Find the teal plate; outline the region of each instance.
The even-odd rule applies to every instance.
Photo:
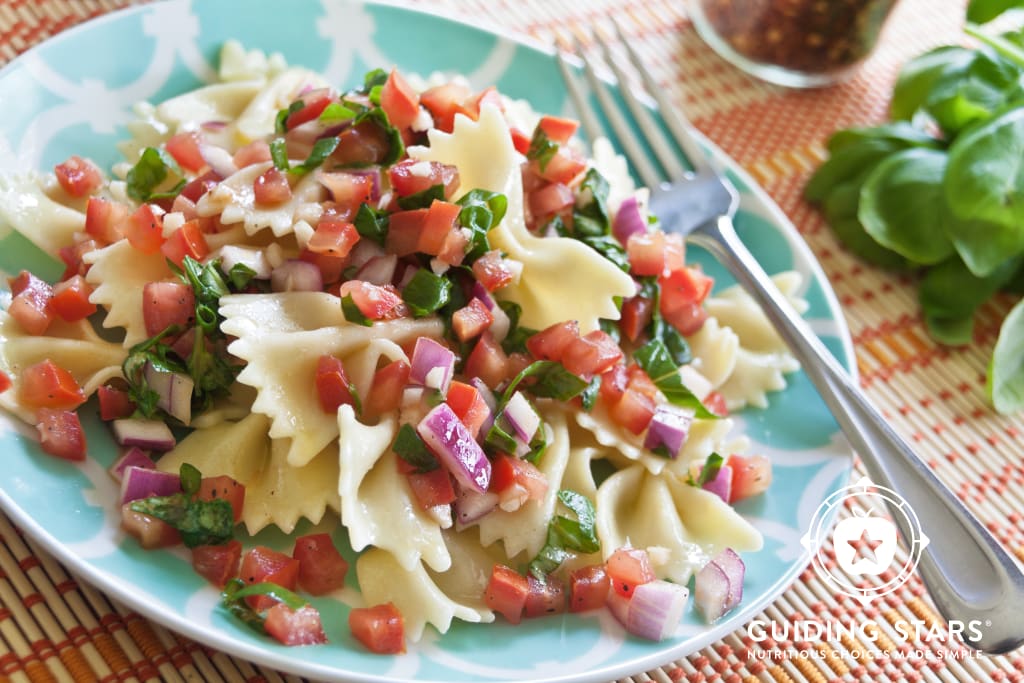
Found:
[[[91,403],[84,412],[91,458],[79,467],[41,454],[29,431],[0,415],[0,504],[18,525],[85,580],[148,617],[207,645],[273,668],[321,679],[365,681],[603,681],[648,670],[700,649],[746,623],[795,580],[810,560],[799,541],[818,505],[849,480],[853,459],[835,424],[805,375],[797,372],[786,390],[771,396],[769,408],[738,413],[737,424],[775,464],[771,491],[739,507],[766,537],[763,551],[748,554],[744,604],[720,622],[706,626],[691,607],[675,635],[658,644],[627,636],[607,612],[542,618],[514,627],[504,623],[477,625],[458,623],[442,637],[431,630],[402,657],[367,655],[347,633],[347,606],[334,598],[317,599],[331,644],[290,650],[251,632],[216,608],[217,592],[191,571],[185,552],[144,551],[118,531],[114,486],[105,472],[117,450]],[[341,86],[358,84],[367,68],[394,66],[424,75],[436,70],[466,74],[476,88],[495,83],[508,96],[528,99],[538,111],[572,114],[556,65],[545,47],[501,37],[478,27],[392,5],[335,0],[210,0],[202,2],[171,0],[108,15],[68,31],[23,55],[0,72],[0,101],[6,104],[0,124],[0,171],[49,169],[73,153],[91,157],[107,169],[118,159],[114,144],[125,136],[132,105],[141,100],[158,101],[200,85],[213,74],[219,47],[231,37],[248,47],[281,52],[290,63],[316,69]],[[804,274],[809,322],[837,357],[853,370],[850,338],[837,302],[818,264],[785,216],[739,167],[708,143],[707,150],[729,168],[743,195],[736,223],[742,238],[771,272],[792,268]],[[61,270],[26,241],[0,227],[0,267],[9,274],[27,267],[53,279]],[[264,532],[254,540],[287,549],[290,540],[279,532]],[[722,286],[731,278],[707,257],[692,250]],[[348,545],[342,528],[333,530],[339,545]]]

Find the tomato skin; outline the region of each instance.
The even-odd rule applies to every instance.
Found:
[[[40,409],[45,408],[60,410],[73,410],[86,401],[85,394],[71,373],[47,359],[23,369],[18,394],[19,402],[28,407]]]
[[[414,494],[418,501],[425,510],[441,505],[447,505],[455,501],[456,495],[449,473],[444,467],[439,467],[428,472],[412,472],[406,475]]]
[[[510,493],[515,486],[515,496],[521,496],[521,502],[531,499],[536,500],[542,500],[548,491],[548,482],[546,476],[533,464],[523,459],[500,452],[492,461],[492,477],[489,487],[490,491],[498,493]]]
[[[528,201],[532,215],[539,218],[552,216],[573,205],[575,197],[572,191],[564,182],[553,182],[529,194]]]
[[[101,419],[105,421],[128,417],[134,412],[136,407],[129,397],[128,392],[105,385],[101,385],[97,390],[97,395],[99,403]]]
[[[516,150],[516,151],[525,156],[529,151],[532,141],[531,136],[520,129],[515,127],[510,127],[510,133],[513,146]]]
[[[336,414],[340,405],[348,405],[355,406],[355,401],[350,383],[341,360],[329,354],[324,354],[318,360],[315,378],[315,383],[321,408],[327,414]]]
[[[527,578],[505,565],[497,564],[492,568],[492,573],[484,593],[484,600],[489,608],[502,614],[506,620],[513,624],[520,624],[529,591],[529,586]]]
[[[566,608],[566,593],[564,583],[555,576],[549,576],[543,582],[528,574],[527,578],[529,589],[524,607],[524,613],[527,618],[539,617],[564,612]]]
[[[78,462],[85,461],[87,453],[87,447],[85,435],[77,413],[67,410],[61,410],[49,408],[41,408],[36,412],[37,423],[36,427],[40,435],[40,447],[44,452],[62,459]]]
[[[36,336],[44,334],[55,316],[49,305],[53,295],[53,288],[47,283],[26,271],[22,271],[17,277],[9,280],[9,284],[13,297],[7,311],[28,334]]]
[[[80,198],[92,194],[103,184],[103,177],[98,167],[90,161],[74,155],[54,168],[54,172],[61,187],[71,196]]]
[[[407,256],[415,253],[419,246],[419,239],[428,214],[428,209],[416,209],[405,211],[398,211],[390,215],[388,233],[386,240],[386,250],[400,257]]]
[[[275,167],[271,166],[253,181],[254,200],[257,205],[272,205],[282,203],[292,198],[292,192],[288,179],[285,173]]]
[[[562,354],[561,361],[568,371],[580,377],[589,378],[602,373],[617,363],[623,358],[623,354],[619,346],[611,336],[601,330],[595,330],[572,341],[565,349]]]
[[[620,595],[627,598],[631,596],[636,586],[652,581],[656,578],[647,552],[642,549],[624,547],[616,550],[606,559],[605,568],[613,590]]]
[[[154,206],[150,204],[143,204],[126,220],[124,233],[132,247],[145,254],[157,254],[164,241],[162,230],[162,215],[158,215],[154,210]]]
[[[445,132],[452,132],[455,115],[462,104],[471,94],[469,90],[460,84],[448,83],[427,89],[420,96],[420,102],[431,114],[434,119],[435,127]]]
[[[125,503],[121,508],[121,528],[128,534],[136,538],[142,548],[148,550],[159,548],[174,546],[181,543],[181,538],[178,531],[163,521],[141,513],[135,512],[130,509],[131,503]]]
[[[242,544],[237,540],[233,539],[223,545],[203,545],[192,548],[192,565],[197,574],[205,578],[213,585],[223,588],[229,580],[238,574],[242,550]]]
[[[527,348],[533,356],[539,360],[549,360],[560,361],[570,345],[580,337],[578,321],[571,320],[552,325],[533,335],[526,342]]]
[[[668,312],[663,314],[663,318],[677,329],[683,336],[689,336],[694,334],[700,330],[709,315],[707,311],[701,303],[694,302],[685,304],[675,308]]]
[[[406,362],[399,359],[376,371],[371,387],[363,403],[364,414],[379,416],[397,409],[401,405],[402,391],[407,384],[411,366]]]
[[[287,646],[311,645],[327,643],[327,639],[322,627],[321,617],[319,611],[311,605],[306,605],[295,611],[283,603],[277,603],[268,610],[264,624],[267,634]]]
[[[574,135],[580,124],[577,120],[551,115],[543,115],[536,126],[552,141],[560,145],[567,143],[572,136]]]
[[[161,245],[160,250],[163,255],[178,266],[182,268],[186,255],[200,262],[208,255],[210,250],[197,218],[186,222],[168,237],[166,241]]]
[[[449,198],[458,189],[460,182],[458,170],[455,166],[434,161],[425,161],[405,160],[391,166],[388,170],[388,177],[392,188],[399,197],[406,197],[427,190],[436,185],[444,185],[444,198]]]
[[[9,376],[4,372],[0,370],[0,394],[6,391],[12,387],[12,382]]]
[[[295,590],[299,573],[300,564],[298,560],[264,546],[256,546],[243,555],[239,575],[246,584],[255,584],[263,582],[270,582],[291,590]],[[246,597],[247,603],[257,611],[264,611],[278,602],[267,595]]]
[[[634,434],[639,435],[646,429],[654,415],[656,407],[654,400],[646,394],[627,388],[618,402],[608,408],[612,420]]]
[[[613,405],[621,399],[627,387],[628,378],[625,366],[621,364],[617,364],[601,375],[601,384],[599,390],[599,398],[608,405]]]
[[[344,166],[355,165],[373,165],[380,164],[386,157],[390,149],[390,141],[383,129],[372,121],[365,121],[344,131],[338,136],[339,142],[337,147],[330,157],[331,162]]]
[[[226,474],[209,477],[202,477],[200,487],[196,495],[199,500],[208,501],[220,499],[228,501],[232,508],[234,521],[236,525],[241,519],[245,497],[245,486]]]
[[[452,328],[459,340],[465,342],[480,335],[491,326],[494,320],[493,314],[479,298],[474,297],[467,305],[454,313],[452,319]]]
[[[428,210],[417,244],[417,251],[434,256],[439,255],[445,245],[446,238],[455,228],[456,220],[462,208],[456,204],[438,200],[434,200]]]
[[[362,203],[372,202],[375,186],[374,179],[369,176],[343,171],[330,172],[320,169],[317,174],[317,178],[322,185],[327,188],[340,211],[354,215]]]
[[[495,390],[510,374],[509,358],[499,343],[495,341],[490,332],[486,331],[480,337],[466,361],[464,374],[471,377],[479,377],[490,389]]]
[[[316,228],[307,245],[308,250],[315,253],[328,255],[337,258],[347,257],[360,238],[355,226],[349,222],[329,219],[319,221]]]
[[[93,196],[89,198],[86,209],[85,232],[93,237],[102,244],[109,245],[123,238],[123,225],[129,214],[129,207],[123,204],[102,198]]]
[[[493,250],[486,253],[473,262],[472,269],[475,277],[490,293],[506,286],[514,280],[514,275],[512,271],[505,263],[499,251]]]
[[[354,608],[350,611],[348,619],[351,632],[367,649],[376,654],[400,654],[406,651],[404,635],[404,620],[400,612],[393,603],[389,602],[381,605],[363,608]]]
[[[299,563],[298,586],[313,595],[324,595],[343,587],[349,566],[334,544],[329,534],[317,533],[302,536],[296,539],[292,555]]]
[[[381,105],[392,125],[399,129],[408,128],[412,125],[419,113],[419,95],[396,69],[392,69],[381,91],[380,98]]]
[[[222,177],[214,171],[210,170],[188,182],[179,193],[179,197],[183,197],[193,202],[198,202],[200,198],[219,184],[222,179]],[[267,157],[266,161],[270,161],[269,150],[269,146],[267,146]]]
[[[270,152],[269,144],[263,140],[256,140],[245,145],[238,149],[232,158],[233,163],[239,170],[255,163],[264,163],[272,160],[272,156]]]
[[[58,283],[53,289],[53,295],[49,302],[49,306],[59,317],[68,322],[75,322],[83,319],[96,312],[97,306],[89,301],[92,288],[81,275],[75,275],[70,278]]]
[[[702,403],[709,411],[721,417],[728,416],[729,412],[725,397],[719,391],[713,391],[705,396]]]
[[[391,286],[378,286],[367,282],[355,280],[349,280],[341,285],[339,292],[339,297],[351,296],[356,306],[363,315],[372,320],[391,319],[399,315],[404,303],[397,291]]]
[[[475,440],[478,436],[482,425],[491,414],[491,410],[476,387],[459,381],[451,381],[445,400],[456,415],[463,423]]]
[[[539,172],[539,176],[555,185],[574,185],[574,180],[586,171],[586,160],[582,155],[567,147],[562,147],[548,160],[543,170]]]
[[[89,238],[76,240],[73,244],[59,248],[58,255],[66,267],[60,280],[67,280],[77,275],[85,276],[92,265],[84,261],[84,256],[94,251],[100,247],[95,239]]]
[[[300,125],[319,117],[334,99],[334,93],[328,88],[320,88],[303,94],[300,99],[303,103],[303,107],[288,115],[285,122],[286,130],[291,130]]]
[[[207,166],[206,162],[201,153],[199,145],[200,141],[199,136],[196,132],[182,132],[171,136],[165,144],[165,149],[178,163],[184,169],[193,173],[197,173]]]
[[[182,328],[190,327],[194,323],[195,309],[195,296],[191,287],[180,282],[150,282],[143,287],[143,315],[147,336],[151,337],[160,333],[169,326],[176,325]]]
[[[729,504],[763,493],[770,485],[772,479],[771,462],[766,456],[762,455],[743,456],[734,454],[727,458],[725,464],[731,468],[732,474],[731,492]]]
[[[653,317],[653,303],[651,299],[641,296],[635,296],[623,302],[620,316],[619,327],[622,334],[631,342],[636,342],[643,333],[644,329],[649,325]]]
[[[330,284],[337,283],[340,279],[348,262],[347,258],[336,257],[332,255],[324,253],[316,253],[307,249],[300,251],[299,259],[314,264],[320,271],[322,279],[325,284]]]
[[[569,610],[573,612],[583,612],[598,609],[604,606],[611,587],[610,579],[603,565],[589,565],[570,572],[570,587]]]

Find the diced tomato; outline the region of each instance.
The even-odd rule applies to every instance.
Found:
[[[520,154],[525,155],[528,153],[531,146],[532,140],[531,136],[520,129],[516,127],[510,127],[510,132],[513,146]]]
[[[554,184],[573,185],[573,181],[585,171],[587,167],[586,159],[579,153],[569,147],[561,147],[545,164],[543,170],[539,170],[540,177]]]
[[[523,494],[525,499],[542,500],[548,491],[548,482],[546,476],[533,464],[520,458],[499,452],[492,461],[492,477],[489,487],[490,491],[501,494],[513,487],[519,487]]]
[[[438,200],[434,200],[428,210],[417,244],[417,251],[434,256],[438,255],[444,246],[445,239],[455,228],[455,224],[462,207],[456,204]]]
[[[565,353],[572,343],[580,338],[578,321],[571,320],[552,325],[526,339],[526,345],[531,354],[539,360],[549,360],[560,361]]]
[[[129,535],[136,538],[142,548],[148,550],[173,546],[181,543],[180,533],[173,527],[159,519],[130,510],[131,503],[124,503],[121,508],[121,528]]]
[[[390,215],[388,233],[386,239],[386,248],[389,253],[393,253],[400,257],[411,255],[417,251],[420,237],[428,214],[428,209],[417,209],[405,211],[398,211]]]
[[[400,296],[392,286],[379,286],[356,280],[351,280],[342,284],[338,294],[343,298],[351,294],[354,303],[362,314],[372,320],[392,319],[404,304]]]
[[[160,248],[164,256],[182,268],[186,255],[200,262],[208,255],[210,250],[200,226],[199,220],[195,219],[186,222],[171,234]]]
[[[97,388],[101,420],[108,421],[128,417],[135,411],[135,406],[127,392],[107,385],[102,385]]]
[[[418,161],[409,159],[400,162],[388,168],[388,175],[392,188],[398,196],[403,197],[412,195],[427,190],[436,185],[444,185],[444,197],[449,197],[458,189],[460,180],[458,170],[455,166],[434,161]]]
[[[580,377],[589,378],[599,374],[610,368],[624,357],[622,351],[615,340],[602,330],[595,330],[572,341],[564,350],[560,360],[568,371]]]
[[[406,475],[411,488],[417,500],[424,509],[429,509],[441,505],[447,505],[455,501],[456,495],[448,470],[443,467],[439,467],[427,472],[412,472]]]
[[[81,275],[75,275],[69,279],[58,283],[53,287],[53,294],[48,305],[59,317],[68,322],[74,322],[83,319],[96,312],[97,306],[89,301],[92,288]]]
[[[299,255],[301,260],[312,263],[317,266],[320,271],[322,279],[325,284],[330,284],[337,283],[341,278],[348,261],[347,257],[338,257],[325,253],[316,253],[307,249],[303,249]]]
[[[685,268],[685,246],[682,235],[674,233],[663,233],[665,236],[664,246],[665,252],[665,267],[667,274]]]
[[[375,184],[374,178],[370,175],[343,171],[336,171],[330,172],[321,170],[316,177],[320,183],[330,191],[333,201],[343,210],[354,214],[363,203],[371,202],[373,197]]]
[[[18,393],[19,401],[27,407],[36,408],[50,408],[58,410],[73,410],[86,401],[85,394],[72,374],[49,359],[47,359],[24,368],[21,373],[21,381]]]
[[[387,603],[365,608],[353,608],[349,613],[348,622],[353,636],[372,652],[378,654],[398,654],[405,653],[404,620],[400,612],[393,603]]]
[[[452,328],[459,339],[464,342],[478,336],[490,327],[494,320],[493,314],[479,298],[474,297],[467,305],[454,313],[452,319]]]
[[[156,254],[159,250],[164,241],[162,230],[163,216],[156,213],[152,204],[143,204],[132,214],[124,224],[124,234],[133,248],[145,254]]]
[[[509,375],[510,371],[508,358],[501,346],[493,337],[490,332],[486,330],[481,336],[466,361],[464,371],[467,376],[478,377],[492,390],[496,389]]]
[[[659,231],[644,233],[638,233],[630,236],[626,245],[627,256],[629,260],[632,274],[639,276],[660,276],[667,272],[666,265],[665,234]]]
[[[241,520],[244,506],[245,494],[245,486],[228,475],[217,475],[219,476],[203,477],[200,483],[200,487],[196,495],[199,500],[207,501],[218,500],[226,500],[231,506],[235,523]]]
[[[238,149],[233,156],[232,161],[239,170],[255,163],[264,163],[272,160],[269,144],[264,140],[256,140],[245,145]]]
[[[510,284],[514,279],[514,274],[505,262],[499,250],[493,250],[486,253],[473,262],[472,269],[475,277],[490,293]]]
[[[454,229],[448,232],[438,253],[436,258],[441,262],[453,266],[462,264],[468,250],[470,243],[470,238],[469,231],[465,229]]]
[[[325,533],[304,535],[296,539],[292,556],[300,562],[298,581],[298,585],[304,590],[314,595],[323,595],[343,587],[349,566],[334,544],[329,534]]]
[[[288,201],[292,196],[291,188],[286,174],[272,166],[257,177],[253,184],[254,200],[257,205],[273,205]]]
[[[579,126],[579,122],[573,119],[550,115],[543,115],[536,126],[542,130],[548,139],[560,145],[566,144],[575,133]]]
[[[304,123],[318,118],[334,99],[334,93],[328,88],[321,88],[304,93],[300,99],[303,103],[302,107],[288,115],[285,122],[286,129],[290,130]]]
[[[733,454],[727,458],[725,464],[730,467],[732,472],[731,493],[728,503],[733,503],[762,493],[767,490],[771,483],[772,477],[771,461],[765,456],[761,455],[744,456]]]
[[[316,608],[308,604],[296,610],[283,603],[277,603],[268,610],[264,623],[266,633],[284,645],[293,646],[322,644],[328,642],[322,626],[321,615]]]
[[[605,404],[610,406],[615,404],[622,398],[627,386],[628,378],[625,366],[621,364],[616,364],[601,375],[601,384],[599,390],[599,397]]]
[[[528,198],[529,206],[533,215],[539,218],[554,215],[573,205],[575,197],[572,191],[566,184],[559,182],[553,182],[530,193]]]
[[[656,407],[654,400],[641,392],[627,389],[618,402],[613,405],[609,406],[609,412],[613,421],[633,433],[639,435],[646,429],[653,417]]]
[[[643,368],[633,362],[627,368],[628,381],[627,388],[631,391],[640,393],[652,399],[656,399],[660,392],[657,386]]]
[[[233,539],[224,544],[218,545],[203,545],[192,548],[192,566],[195,571],[215,586],[224,587],[229,579],[237,576],[239,568],[242,550],[242,544],[237,540]]]
[[[194,324],[195,308],[195,296],[191,287],[180,282],[150,282],[143,286],[143,315],[147,336],[155,336],[171,325],[176,325],[183,329]]]
[[[478,120],[483,106],[487,104],[497,107],[500,111],[504,111],[504,104],[495,86],[489,86],[475,95],[471,96],[464,100],[462,104],[457,106],[454,113],[457,114],[462,114],[474,121]]]
[[[622,306],[619,324],[620,331],[630,342],[636,342],[643,333],[644,329],[650,324],[653,316],[653,303],[651,299],[641,296],[636,296],[624,301]]]
[[[380,103],[392,125],[400,129],[411,127],[419,113],[419,95],[396,69],[392,70],[380,93]]]
[[[694,334],[699,331],[708,317],[708,313],[701,303],[694,302],[685,304],[662,313],[664,319],[672,325],[682,334],[688,336]]]
[[[520,623],[529,591],[528,579],[514,570],[502,564],[495,564],[492,573],[484,593],[484,601],[489,608],[502,614],[512,624]]]
[[[529,590],[524,607],[525,617],[530,618],[565,612],[566,608],[566,595],[564,582],[552,575],[541,581],[532,575],[527,576]]]
[[[705,396],[702,402],[705,407],[711,412],[721,417],[727,416],[729,412],[725,397],[719,391],[712,391]]]
[[[353,247],[360,239],[360,235],[352,223],[328,219],[320,221],[317,226],[307,245],[308,250],[316,253],[329,255],[338,258],[344,258],[348,255]]]
[[[53,288],[47,283],[28,272],[23,270],[17,277],[8,280],[13,297],[8,308],[8,313],[30,335],[43,335],[55,316],[55,312],[51,309],[49,305],[53,295]]]
[[[470,91],[462,85],[454,83],[449,83],[430,88],[420,94],[420,102],[431,114],[434,120],[435,127],[445,132],[452,132],[455,114],[464,101],[471,95]]]
[[[611,589],[610,580],[603,565],[589,565],[570,572],[570,587],[569,610],[573,612],[582,612],[602,608],[605,604],[608,594]]]
[[[104,245],[111,244],[123,238],[123,226],[129,214],[129,206],[99,197],[90,197],[87,204],[86,211],[85,232]]]
[[[663,312],[670,311],[674,308],[691,303],[702,303],[710,292],[713,286],[714,280],[696,268],[686,267],[670,272],[667,276],[658,278],[662,288],[661,308]]]
[[[54,172],[61,187],[70,195],[74,197],[84,197],[98,190],[103,182],[103,177],[101,172],[95,164],[78,156],[72,156],[54,168]]]
[[[466,427],[475,440],[478,436],[481,426],[490,414],[491,410],[476,387],[459,381],[452,381],[446,395],[445,401]]]
[[[341,405],[356,405],[352,392],[352,386],[347,377],[341,360],[334,356],[326,354],[319,357],[316,371],[315,382],[321,407],[324,412],[331,415],[336,414]]]
[[[391,142],[386,131],[373,121],[365,121],[344,131],[338,136],[339,142],[337,147],[330,157],[332,162],[344,166],[359,166],[380,164],[387,156],[390,150]]]
[[[73,461],[85,461],[87,449],[85,435],[77,413],[71,411],[42,407],[36,413],[37,422],[36,426],[40,436],[40,446],[43,451],[62,459]]]
[[[4,372],[0,370],[0,393],[5,392],[13,386],[12,382],[9,376]]]
[[[200,138],[196,132],[181,132],[170,137],[165,144],[166,151],[174,158],[183,169],[193,173],[197,173],[208,165],[200,152]]]
[[[363,402],[364,414],[379,416],[397,409],[401,403],[403,389],[408,383],[410,368],[409,364],[402,360],[396,360],[376,371],[371,387]]]
[[[67,266],[60,280],[67,280],[77,275],[85,276],[92,265],[84,262],[85,255],[91,253],[100,247],[95,239],[88,238],[84,239],[77,239],[70,245],[59,248],[58,255],[62,262]]]
[[[624,597],[631,597],[636,586],[652,581],[656,578],[647,552],[642,549],[627,547],[616,549],[606,560],[605,567],[613,590]]]
[[[264,546],[256,546],[243,555],[239,576],[246,584],[255,584],[265,582],[274,583],[290,590],[295,590],[299,572],[300,564],[298,560]],[[263,611],[273,606],[277,601],[268,596],[252,596],[245,599],[255,611]]]
[[[193,202],[198,202],[201,197],[218,185],[222,179],[220,175],[215,172],[210,170],[188,182],[182,189],[178,196],[184,197]],[[267,158],[263,161],[270,161],[269,146],[267,148]]]

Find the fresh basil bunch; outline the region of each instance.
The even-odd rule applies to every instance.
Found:
[[[1024,9],[1024,0],[972,0],[968,8],[966,32],[978,41],[979,47],[943,46],[907,62],[900,74],[891,99],[891,124],[837,131],[826,144],[829,156],[804,188],[807,199],[818,204],[840,239],[858,256],[881,267],[919,271],[919,301],[929,333],[942,344],[965,345],[972,341],[974,310],[998,292],[1024,293],[1024,31],[997,34],[983,30],[977,22],[987,23],[1011,9]],[[1004,321],[988,371],[988,390],[995,409],[1006,414],[1024,408],[1024,303],[1019,303]]]

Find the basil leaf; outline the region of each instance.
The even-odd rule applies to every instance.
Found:
[[[351,295],[346,295],[341,300],[341,305],[344,318],[347,322],[364,326],[372,326],[373,322],[361,312]]]
[[[570,556],[570,552],[592,553],[600,550],[600,543],[596,531],[595,511],[592,503],[587,497],[568,489],[558,491],[558,499],[575,515],[575,519],[561,515],[556,515],[549,524],[546,542],[536,558],[530,562],[528,570],[538,580],[544,581],[547,575],[554,571]]]
[[[188,463],[184,463],[180,466],[179,473],[182,488],[185,494],[190,496],[194,495],[198,492],[201,485],[201,472],[195,467]]]
[[[588,382],[571,373],[560,363],[556,361],[534,361],[517,375],[505,390],[501,401],[502,405],[506,404],[523,381],[528,378],[535,379],[524,389],[537,397],[554,398],[561,401],[567,401],[583,392],[588,387]]]
[[[548,164],[558,151],[559,145],[551,141],[543,130],[538,126],[535,130],[531,140],[530,146],[526,156],[530,160],[537,161],[541,172],[545,170]]]
[[[363,108],[353,120],[353,126],[366,122],[371,122],[379,127],[387,136],[389,143],[388,151],[379,162],[381,166],[386,167],[392,165],[405,155],[405,146],[399,130],[392,125],[383,109],[379,107],[373,108]],[[366,164],[348,164],[353,167]],[[345,102],[350,105],[353,103]]]
[[[510,327],[507,336],[501,343],[503,350],[508,354],[517,353],[529,353],[525,342],[538,331],[529,327],[521,326],[519,322],[521,315],[521,306],[515,302],[507,301],[499,301],[498,304],[510,319]]]
[[[723,456],[713,452],[708,457],[700,472],[699,476],[694,482],[691,477],[690,483],[697,487],[702,487],[709,482],[714,480],[717,476],[724,462]]]
[[[305,102],[300,99],[292,102],[288,108],[279,110],[275,118],[275,133],[279,135],[284,135],[287,131],[287,120],[289,116],[305,107]]]
[[[338,102],[332,102],[322,111],[318,118],[319,122],[330,125],[344,122],[352,119],[357,115],[356,111]]]
[[[500,223],[506,213],[508,201],[506,196],[502,194],[480,189],[473,189],[458,200],[458,204],[464,208],[459,212],[458,220],[459,224],[471,232],[470,247],[467,253],[467,261],[471,262],[490,251],[488,232]]]
[[[244,290],[256,275],[256,271],[250,267],[242,263],[235,263],[227,273],[228,280],[235,291],[239,291]]]
[[[154,195],[155,189],[165,181],[170,173],[182,175],[181,168],[171,155],[163,149],[151,147],[146,147],[138,161],[128,172],[126,179],[126,191],[130,198],[143,202],[156,198],[164,198],[168,195],[173,196],[177,194],[186,182],[182,179],[171,192]]]
[[[547,437],[543,422],[531,441],[529,445],[530,451],[523,456],[523,459],[533,464],[538,464],[550,444]]]
[[[361,237],[365,237],[372,240],[383,247],[388,233],[389,215],[386,211],[380,211],[363,202],[354,218],[354,224]]]
[[[591,168],[586,173],[578,191],[578,196],[574,210],[574,230],[577,236],[604,236],[610,233],[610,219],[607,202],[610,189],[607,180],[595,169]]]
[[[403,424],[399,430],[392,445],[392,449],[398,456],[411,465],[420,473],[436,470],[439,465],[437,459],[431,452],[413,427],[409,424]]]
[[[419,269],[411,279],[402,292],[402,297],[415,317],[423,317],[433,313],[442,307],[448,302],[453,284],[446,278],[438,275],[427,269]]]
[[[1024,407],[1024,303],[1018,302],[1011,310],[1002,324],[994,349],[989,369],[986,388],[996,410],[1003,414],[1010,414]]]
[[[718,419],[719,417],[707,409],[703,404],[684,384],[679,374],[678,367],[673,361],[663,341],[659,339],[653,339],[634,352],[633,359],[650,377],[655,384],[671,403],[681,407],[694,409],[696,416],[705,419]]]
[[[428,188],[407,196],[398,198],[397,202],[400,208],[404,210],[412,210],[424,208],[429,208],[435,200],[443,201],[445,197],[445,188],[443,184],[436,184]]]
[[[185,546],[191,548],[201,545],[216,545],[225,543],[233,537],[234,519],[231,503],[224,499],[217,499],[206,501],[191,499],[185,492],[168,496],[152,497],[134,501],[129,505],[132,511],[151,516],[161,520],[178,530]]]
[[[270,597],[276,601],[284,604],[291,609],[298,610],[309,605],[309,601],[290,590],[278,584],[271,582],[264,582],[253,584],[246,584],[240,579],[234,579],[244,584],[240,587],[235,588],[231,591],[230,598],[236,600],[243,600],[248,597],[263,596]]]
[[[171,373],[178,372],[187,374],[187,369],[180,363],[168,357],[171,348],[162,342],[164,338],[176,334],[180,331],[178,326],[171,325],[156,335],[130,348],[122,364],[122,373],[128,385],[128,395],[136,406],[136,412],[147,418],[153,418],[159,411],[157,404],[161,396],[149,387],[145,377],[145,365],[150,362],[158,370]]]
[[[274,165],[278,170],[287,171],[291,168],[286,145],[284,138],[276,138],[269,143],[271,157]]]
[[[367,72],[364,77],[364,82],[361,91],[364,94],[369,94],[376,87],[383,86],[386,82],[389,76],[388,72],[381,68],[376,68]]]
[[[601,384],[601,377],[599,376],[593,378],[588,386],[583,391],[580,395],[582,400],[582,406],[585,411],[590,412],[596,403],[598,397]]]
[[[316,169],[334,152],[340,142],[339,138],[335,136],[323,138],[315,143],[308,158],[302,163],[289,169],[289,173],[297,175],[301,175]]]
[[[589,246],[600,254],[624,272],[628,273],[630,270],[630,265],[626,251],[615,237],[608,235],[594,236],[585,235],[576,237],[578,240]]]
[[[484,440],[486,445],[490,446],[497,451],[507,453],[515,453],[519,445],[514,436],[502,427],[499,420],[495,420],[486,435]]]

